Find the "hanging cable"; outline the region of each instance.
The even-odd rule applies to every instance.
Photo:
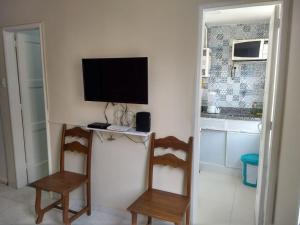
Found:
[[[109,102],[107,102],[104,110],[104,116],[105,118],[107,124],[108,122],[108,120],[106,112],[107,108],[108,108]]]

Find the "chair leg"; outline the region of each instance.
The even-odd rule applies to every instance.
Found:
[[[65,194],[63,194],[62,199],[63,215],[63,223],[66,225],[71,225],[71,223],[70,223],[68,214],[69,210],[69,193]]]
[[[151,225],[152,223],[152,217],[148,216],[148,220],[147,225]]]
[[[131,212],[132,216],[132,225],[137,225],[137,213]]]
[[[90,216],[91,214],[91,185],[89,181],[87,184],[87,208],[88,206],[87,215]]]
[[[187,209],[186,214],[186,225],[190,225],[190,205]]]
[[[36,216],[37,214],[36,224],[40,224],[42,222],[44,214],[41,207],[41,193],[42,193],[41,189],[37,188],[36,189],[36,193],[35,208]]]

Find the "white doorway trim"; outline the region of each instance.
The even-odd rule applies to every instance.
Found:
[[[19,31],[23,31],[37,29],[39,30],[40,36],[42,64],[43,82],[44,90],[45,114],[46,122],[47,140],[48,158],[48,162],[49,172],[51,172],[51,154],[50,141],[49,122],[48,91],[47,85],[45,48],[44,33],[44,27],[42,23],[35,23],[31,24],[12,26],[4,27],[3,30],[4,48],[4,52],[6,68],[6,75],[8,91],[11,125],[12,132],[13,150],[13,159],[7,164],[14,165],[8,168],[10,170],[15,170],[14,172],[16,175],[16,180],[9,181],[9,185],[19,188],[27,185],[27,181],[26,164],[24,140],[22,120],[20,100],[19,86],[18,75],[18,69],[15,52],[15,44],[14,33]]]
[[[193,163],[192,186],[192,205],[191,210],[192,220],[192,224],[199,224],[201,219],[199,217],[199,203],[198,194],[199,186],[198,177],[200,161],[200,126],[201,104],[201,96],[200,79],[201,81],[200,65],[202,54],[202,50],[204,46],[203,39],[204,24],[203,16],[204,12],[210,10],[234,8],[267,5],[281,5],[282,10],[281,23],[281,32],[279,35],[279,47],[278,62],[277,66],[278,76],[275,82],[276,88],[274,107],[273,138],[270,154],[266,189],[265,204],[263,205],[264,213],[260,215],[260,220],[262,223],[256,225],[268,225],[273,224],[276,200],[276,192],[280,153],[281,141],[281,135],[283,115],[286,81],[287,61],[288,63],[287,52],[289,42],[290,20],[290,8],[291,2],[290,0],[261,2],[257,0],[243,1],[223,1],[222,2],[205,4],[199,6],[199,15],[198,19],[199,23],[197,54],[198,52],[197,63],[197,74],[195,79],[194,114],[194,146]]]
[[[0,114],[0,171],[0,184],[6,184],[7,186],[8,181],[7,164],[7,157],[5,145],[4,141],[3,124],[2,116]]]

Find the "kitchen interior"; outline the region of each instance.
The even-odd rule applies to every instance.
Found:
[[[228,224],[251,225],[255,224],[255,204],[258,168],[259,152],[265,89],[265,84],[268,50],[269,27],[273,6],[256,6],[252,7],[209,11],[204,14],[204,19],[203,50],[201,66],[201,114],[200,125],[201,129],[200,136],[200,174],[199,183],[200,216],[203,225]]]

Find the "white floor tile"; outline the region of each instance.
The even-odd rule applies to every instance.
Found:
[[[7,208],[7,209],[1,211],[0,214],[1,222],[7,224],[34,224],[34,213],[32,209],[32,207],[29,207],[25,205],[19,204],[16,203],[16,206]]]
[[[18,203],[12,200],[6,198],[0,197],[0,213],[5,210],[9,208],[15,207],[19,205]]]
[[[254,217],[255,189],[244,186],[241,182],[241,179],[238,177],[206,171],[201,171],[198,178],[200,188],[199,193],[199,207],[200,225],[254,225]]]
[[[87,216],[85,215],[81,216],[78,220],[73,223],[78,225],[85,224],[89,224],[93,225],[95,224],[102,225],[106,224],[109,225],[113,225],[118,224],[121,222],[120,218],[111,215],[107,213],[104,213],[96,211],[93,210],[91,216]]]
[[[11,188],[6,185],[0,183],[0,194],[3,193],[13,190],[16,190],[12,188]]]
[[[0,197],[3,197],[17,202],[22,203],[33,205],[35,200],[35,189],[28,187],[23,187],[25,188],[17,189],[11,189],[7,191],[0,193]]]
[[[229,176],[227,181],[226,177],[208,173],[202,176],[200,175],[199,183],[200,181],[199,188],[200,186],[199,195],[201,197],[205,197],[205,198],[215,202],[216,201],[220,201],[224,202],[224,201],[229,204],[233,204],[233,201],[236,190],[237,185],[236,184],[236,179],[232,178]]]
[[[200,221],[200,225],[208,224],[213,225],[219,224],[220,225],[228,225],[230,224],[230,220],[232,204],[220,201],[209,201],[209,199],[204,199],[206,198],[201,199],[200,197],[200,204],[199,213]]]
[[[256,190],[255,188],[246,186],[243,184],[239,184],[241,185],[238,185],[236,198],[241,202],[245,202],[252,207],[254,207],[255,204]]]
[[[231,222],[231,225],[237,225],[241,224],[246,225],[254,225],[254,220],[255,216],[254,212],[255,202],[256,189],[249,187],[246,186],[242,184],[238,186],[236,195],[233,207]]]

